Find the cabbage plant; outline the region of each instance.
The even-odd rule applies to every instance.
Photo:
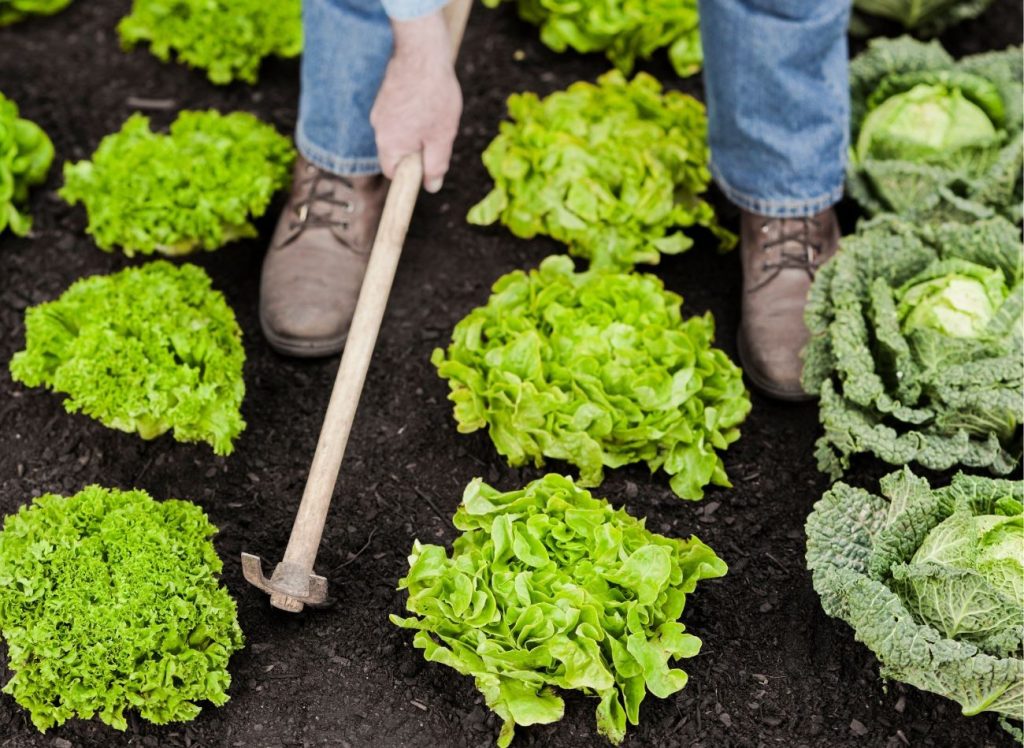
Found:
[[[730,486],[719,452],[739,438],[739,426],[752,407],[739,369],[722,350],[713,347],[714,323],[710,313],[683,321],[680,296],[665,290],[660,280],[651,275],[574,271],[572,260],[564,255],[547,258],[536,271],[510,273],[497,281],[487,304],[473,311],[456,326],[448,350],[435,349],[432,360],[441,376],[448,380],[459,430],[466,433],[486,428],[497,450],[513,465],[543,464],[545,459],[562,459],[580,468],[580,485],[600,485],[604,469],[640,462],[669,473],[672,490],[684,499],[700,499],[707,484]]]
[[[461,532],[449,556],[443,547],[414,543],[407,574],[398,587],[408,591],[408,617],[390,616],[396,625],[416,631],[414,646],[423,650],[425,658],[473,677],[487,704],[504,721],[497,745],[509,746],[517,725],[548,724],[562,719],[564,704],[555,689],[578,690],[599,700],[596,712],[598,732],[618,744],[624,739],[627,723],[638,725],[641,704],[648,692],[663,699],[683,689],[689,677],[672,662],[697,655],[702,643],[678,621],[699,581],[724,576],[728,566],[695,536],[685,540],[663,537],[645,528],[644,522],[577,487],[570,478],[547,474],[518,491],[500,492],[477,479],[469,483],[453,522]]]
[[[18,209],[27,201],[29,188],[45,181],[54,156],[54,147],[46,133],[36,124],[20,117],[17,105],[0,93],[0,234],[8,227],[16,235],[25,236],[31,228],[31,219]],[[0,3],[0,14],[3,7]]]
[[[909,31],[921,36],[933,36],[958,23],[977,17],[991,5],[992,0],[853,0],[854,10],[861,14],[897,22]],[[870,20],[858,15],[851,24],[851,30],[855,33],[870,34]]]
[[[35,726],[42,731],[73,718],[95,718],[121,731],[128,727],[127,712],[136,711],[143,719],[158,724],[195,719],[203,703],[225,704],[231,679],[227,667],[230,656],[244,646],[234,601],[217,578],[223,567],[210,539],[217,531],[198,506],[181,500],[154,501],[147,493],[90,486],[71,497],[44,494],[5,519],[0,534],[0,630],[7,643],[8,665],[13,674],[3,689],[28,711]]]
[[[234,441],[246,425],[239,412],[245,389],[242,373],[245,358],[239,325],[221,293],[212,289],[210,279],[202,268],[187,264],[176,266],[162,260],[106,276],[94,276],[77,281],[57,299],[32,307],[25,313],[26,349],[15,354],[10,364],[11,377],[30,386],[43,386],[66,395],[65,409],[91,416],[107,426],[151,439],[172,430],[178,442],[207,441],[217,454],[231,454]]]
[[[1022,134],[1024,115],[1021,49],[1015,48],[954,60],[935,42],[927,44],[905,37],[898,39],[876,39],[851,63],[852,145],[848,175],[848,191],[869,214],[896,213],[918,221],[975,220],[999,214],[1020,223],[1022,210]]]
[[[580,53],[605,52],[608,59],[623,73],[630,75],[638,59],[646,59],[659,49],[667,48],[669,58],[677,74],[686,77],[699,71],[703,61],[697,0],[609,0],[599,3],[568,3],[557,0],[516,0],[520,18],[540,27],[542,42],[558,53],[570,48]],[[496,7],[504,0],[482,0],[488,7]]]
[[[104,138],[90,160],[64,164],[65,183],[59,194],[72,205],[83,203],[89,218],[87,229],[101,249],[111,250],[119,246],[126,255],[159,253],[172,256],[188,254],[200,249],[213,250],[237,239],[258,235],[251,220],[264,214],[276,192],[289,185],[295,152],[290,140],[251,114],[243,112],[224,114],[213,111],[182,111],[166,133],[152,132],[147,116],[132,114],[120,131]]]
[[[298,56],[302,49],[301,0],[144,0],[133,0],[131,12],[117,26],[123,47],[130,50],[140,43],[148,42],[152,53],[162,61],[168,61],[174,53],[180,61],[194,67],[205,69],[210,80],[217,84],[228,84],[236,79],[255,84],[262,59],[271,56],[289,58]]]
[[[724,249],[735,245],[735,236],[719,226],[712,206],[701,197],[711,183],[705,109],[698,100],[676,91],[663,92],[660,82],[642,73],[629,82],[615,70],[599,78],[596,85],[582,81],[542,99],[531,93],[513,94],[508,101],[510,120],[501,124],[500,132],[484,152],[483,161],[496,185],[468,214],[469,223],[487,225],[500,221],[520,238],[548,235],[568,245],[570,253],[588,259],[594,267],[622,270],[639,263],[657,263],[662,254],[679,254],[694,245],[686,230],[699,225],[715,233]]]
[[[837,482],[815,506],[807,521],[807,563],[826,614],[847,621],[857,636],[879,659],[882,678],[902,681],[957,701],[966,716],[990,711],[1018,722],[1024,718],[1024,652],[1022,648],[1024,591],[1024,483],[958,474],[946,488],[935,489],[905,468],[881,479],[881,496]]]
[[[820,418],[825,432],[818,442],[817,455],[820,469],[836,478],[848,468],[853,454],[868,452],[896,466],[913,462],[939,470],[959,465],[984,468],[998,474],[1010,473],[1020,461],[1024,395],[1022,248],[1018,229],[1002,217],[963,224],[917,226],[891,219],[867,225],[856,235],[844,238],[842,251],[816,275],[805,317],[812,336],[804,354],[803,388],[820,396]]]

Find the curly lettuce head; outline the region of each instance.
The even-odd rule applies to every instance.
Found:
[[[953,60],[937,42],[927,44],[904,37],[897,39],[875,39],[851,64],[851,128],[853,140],[847,182],[850,195],[870,214],[895,213],[924,223],[948,220],[968,221],[1000,215],[1019,223],[1021,219],[1024,118],[1024,78],[1020,47]]]
[[[149,42],[152,53],[162,61],[169,61],[173,51],[181,62],[205,70],[212,83],[227,84],[236,79],[255,84],[262,59],[271,56],[286,58],[297,57],[302,51],[301,0],[133,0],[131,13],[120,21],[117,27],[123,47],[130,50],[141,42]]]
[[[41,16],[52,15],[62,10],[70,4],[71,0],[0,0],[0,27],[6,26],[33,16]]]
[[[59,299],[30,308],[26,313],[26,349],[15,354],[10,364],[11,377],[30,386],[43,386],[66,395],[64,406],[70,412],[82,412],[111,427],[152,439],[172,429],[178,442],[207,441],[217,454],[230,454],[234,441],[245,426],[239,410],[245,391],[242,373],[244,358],[240,330],[233,312],[200,267],[158,261],[107,276],[94,276],[77,281]]]
[[[473,677],[488,706],[504,721],[497,745],[509,746],[516,726],[557,722],[563,715],[563,702],[553,689],[577,690],[601,700],[596,711],[598,731],[616,744],[624,740],[627,722],[638,725],[640,706],[648,691],[663,699],[684,688],[689,676],[671,662],[698,654],[702,642],[678,622],[688,596],[701,580],[724,576],[728,566],[695,536],[683,541],[647,531],[643,522],[576,486],[570,478],[549,474],[520,490],[502,493],[477,479],[468,485],[453,523],[462,532],[449,556],[441,546],[414,544],[408,573],[398,586],[408,591],[408,618],[390,617],[400,627],[416,630],[414,644],[427,658]]]
[[[656,276],[574,271],[571,258],[554,255],[528,274],[517,270],[498,280],[486,306],[475,309],[455,327],[449,350],[435,349],[432,359],[441,377],[448,380],[458,429],[466,434],[486,427],[496,448],[512,465],[543,464],[546,458],[565,460],[579,468],[581,485],[599,486],[605,468],[640,462],[669,473],[672,490],[683,499],[699,499],[707,483],[730,486],[718,452],[739,438],[739,426],[752,407],[739,370],[721,350],[713,347],[714,323],[710,314],[683,321],[680,296],[666,291]]]
[[[231,679],[227,669],[229,657],[244,646],[234,601],[216,578],[223,567],[210,540],[216,531],[199,507],[184,501],[155,501],[142,490],[126,491],[90,486],[71,497],[45,494],[6,518],[0,536],[0,630],[8,645],[8,664],[13,674],[3,690],[29,711],[33,723],[42,731],[71,719],[96,717],[119,730],[127,729],[126,711],[137,710],[142,718],[157,724],[195,719],[203,702],[224,705]]]
[[[882,479],[880,496],[838,482],[817,502],[807,521],[807,564],[826,613],[845,621],[880,660],[882,678],[899,680],[957,701],[966,716],[993,711],[1005,719],[1024,720],[1024,668],[1021,615],[1024,604],[1024,568],[1021,550],[1024,546],[1024,483],[958,474],[949,486],[937,490],[905,468]]]
[[[31,227],[31,219],[17,208],[27,201],[29,188],[45,181],[54,156],[54,147],[46,133],[33,122],[19,117],[19,110],[14,102],[6,98],[0,92],[0,234],[8,227],[15,235],[26,236]]]
[[[295,152],[290,140],[249,113],[237,112],[225,115],[212,111],[181,111],[167,134],[151,132],[147,116],[132,114],[120,131],[104,138],[90,160],[64,164],[65,185],[58,194],[71,204],[84,203],[89,219],[87,229],[101,249],[111,250],[118,245],[126,255],[158,253],[171,256],[186,255],[199,249],[214,250],[235,239],[257,236],[251,220],[264,214],[276,192],[288,186]]]

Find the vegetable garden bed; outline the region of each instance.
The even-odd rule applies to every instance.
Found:
[[[7,514],[44,492],[72,495],[92,483],[196,501],[220,530],[213,541],[225,565],[223,581],[236,600],[247,647],[231,658],[230,703],[222,709],[206,708],[194,722],[155,727],[131,712],[123,735],[98,722],[72,721],[41,735],[11,697],[0,697],[0,748],[39,746],[491,746],[500,726],[468,679],[424,660],[408,634],[387,621],[390,613],[404,614],[405,593],[396,591],[413,540],[449,546],[458,533],[450,523],[465,486],[475,475],[502,491],[521,488],[544,471],[507,467],[484,432],[460,436],[452,419],[447,386],[430,363],[431,351],[447,344],[455,323],[486,300],[490,285],[505,272],[531,268],[563,247],[548,238],[520,241],[503,229],[471,227],[463,216],[492,186],[480,157],[504,115],[507,93],[530,90],[545,96],[578,80],[593,80],[610,67],[603,55],[556,55],[504,4],[497,11],[476,7],[459,62],[467,106],[451,174],[439,196],[423,196],[408,239],[320,555],[317,570],[332,580],[333,605],[295,618],[276,612],[241,578],[239,552],[258,548],[273,558],[283,549],[336,369],[336,361],[304,362],[276,357],[261,339],[256,312],[259,260],[272,228],[272,215],[256,223],[261,236],[189,258],[207,271],[235,311],[244,336],[246,397],[241,410],[247,424],[230,458],[215,456],[207,445],[143,441],[82,416],[66,414],[58,396],[12,382],[5,364],[0,368],[0,512]],[[819,431],[816,405],[782,405],[756,396],[741,439],[721,455],[734,489],[709,486],[702,502],[680,502],[663,475],[651,476],[642,464],[609,471],[596,494],[647,519],[649,530],[684,539],[694,532],[730,565],[729,575],[703,584],[686,606],[686,628],[704,641],[701,655],[683,662],[691,683],[668,699],[645,699],[640,725],[627,731],[625,746],[1012,746],[993,715],[964,719],[955,703],[894,682],[884,689],[874,655],[822,609],[805,564],[804,519],[830,483],[815,467],[814,443]],[[114,30],[127,2],[76,2],[57,15],[0,30],[0,89],[52,138],[60,161],[88,159],[102,137],[117,130],[140,107],[158,129],[166,127],[179,109],[248,110],[287,133],[295,123],[298,62],[266,61],[257,86],[214,87],[202,71],[162,64],[142,49],[124,56]],[[46,185],[31,194],[34,239],[0,234],[0,362],[22,347],[24,308],[56,297],[76,279],[138,263],[99,251],[85,232],[85,215],[57,198],[61,169],[52,168]],[[713,235],[695,231],[696,247],[681,256],[665,256],[653,271],[685,299],[684,316],[713,312],[719,346],[734,358],[740,283],[737,253],[717,254]],[[982,17],[949,30],[941,40],[955,56],[1021,43],[1021,3],[1000,0]],[[563,721],[518,730],[515,745],[598,746],[593,701],[568,690]],[[699,78],[679,80],[663,53],[640,65],[671,87],[700,96]],[[872,490],[891,467],[862,457],[843,480]],[[711,196],[727,225],[732,217],[722,200]],[[847,204],[842,218],[850,229],[857,209]]]

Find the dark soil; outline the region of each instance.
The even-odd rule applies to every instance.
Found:
[[[262,237],[191,259],[206,268],[234,306],[246,336],[247,427],[232,458],[216,458],[205,445],[182,445],[167,437],[149,443],[63,411],[59,396],[14,384],[0,366],[0,510],[8,514],[43,492],[73,493],[88,483],[144,488],[157,498],[178,497],[198,501],[222,530],[215,541],[225,561],[224,581],[236,597],[248,646],[232,660],[232,700],[222,709],[209,708],[192,724],[157,727],[135,719],[123,735],[97,722],[75,721],[41,736],[10,697],[0,697],[0,746],[489,746],[499,727],[469,680],[423,660],[407,634],[388,624],[387,614],[402,610],[404,597],[394,590],[414,538],[448,544],[455,536],[450,520],[466,483],[478,475],[506,490],[520,486],[540,473],[503,466],[485,435],[457,435],[442,383],[427,360],[458,319],[486,298],[490,284],[506,271],[531,267],[561,247],[547,240],[519,241],[502,229],[480,230],[465,223],[465,211],[489,189],[479,155],[497,129],[507,93],[524,89],[549,92],[606,70],[604,58],[553,54],[508,9],[475,9],[460,63],[467,107],[451,173],[440,195],[423,197],[412,225],[318,561],[318,571],[331,579],[332,605],[297,616],[279,613],[240,577],[239,554],[243,549],[279,560],[303,486],[338,361],[292,361],[273,354],[260,336],[256,313],[259,265],[273,216],[262,222]],[[783,405],[757,397],[742,439],[724,456],[734,489],[712,489],[702,503],[683,502],[671,495],[665,479],[638,469],[613,470],[598,493],[648,519],[653,530],[680,537],[695,532],[730,563],[731,573],[693,594],[683,620],[705,642],[702,654],[684,664],[691,683],[671,699],[647,698],[639,727],[630,729],[627,746],[1004,746],[1011,742],[991,717],[963,718],[952,702],[897,684],[884,687],[874,658],[845,625],[824,616],[804,566],[803,523],[811,505],[829,485],[815,468],[811,450],[817,430],[815,405]],[[295,121],[298,64],[269,62],[258,86],[214,87],[201,73],[157,61],[145,51],[122,54],[113,28],[129,2],[81,0],[54,18],[35,20],[0,31],[0,88],[53,137],[60,160],[88,157],[102,136],[119,128],[140,98],[164,101],[151,115],[162,126],[178,108],[250,109],[288,132]],[[84,214],[58,200],[59,166],[32,199],[33,238],[0,237],[0,362],[23,346],[22,314],[27,305],[54,298],[78,277],[123,268],[129,260],[98,251],[84,232]],[[734,355],[739,283],[737,254],[719,255],[707,243],[656,268],[669,287],[684,294],[688,314],[715,313],[721,346]],[[1021,5],[1004,0],[979,20],[950,31],[945,40],[955,54],[1020,42]],[[569,694],[565,719],[553,726],[520,730],[516,745],[602,746],[594,728],[594,701]],[[677,81],[662,58],[647,67],[665,81]],[[859,463],[862,481],[883,474],[881,465]],[[699,79],[677,84],[699,95]]]

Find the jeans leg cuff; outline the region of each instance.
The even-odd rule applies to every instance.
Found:
[[[378,158],[358,158],[340,157],[314,144],[307,139],[299,128],[296,132],[296,144],[299,151],[304,158],[318,168],[340,176],[354,176],[380,174],[381,170]]]
[[[739,208],[758,215],[774,218],[800,218],[814,216],[839,202],[843,195],[843,183],[823,194],[808,198],[797,198],[767,199],[750,195],[733,187],[711,163],[711,169],[715,182],[726,197]]]

